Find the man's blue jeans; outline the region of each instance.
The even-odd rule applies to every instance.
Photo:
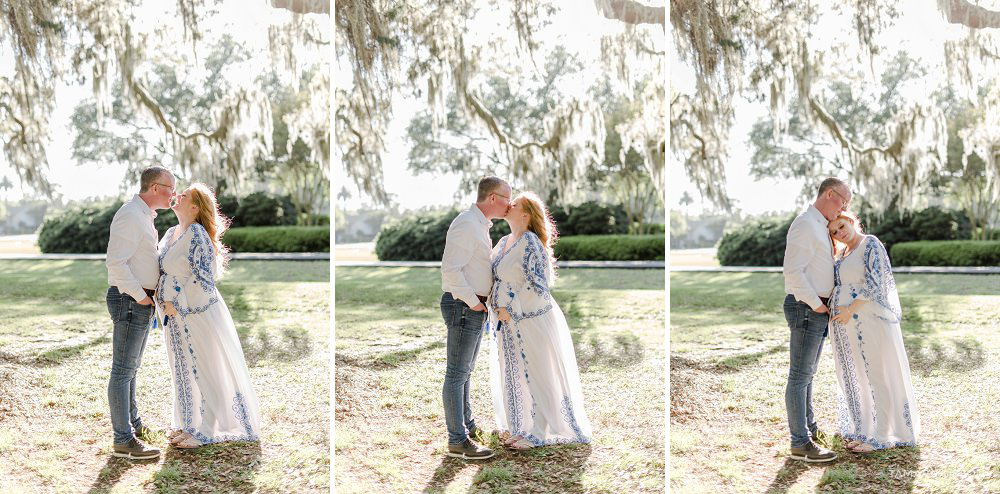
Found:
[[[450,292],[445,292],[440,303],[441,310],[447,329],[447,363],[442,396],[449,439],[449,444],[463,444],[468,437],[467,433],[475,427],[470,401],[471,377],[480,345],[484,320],[487,313],[483,311],[474,311],[463,301],[454,299]]]
[[[132,429],[139,429],[142,425],[136,402],[136,374],[140,365],[154,311],[153,305],[140,305],[130,295],[120,293],[117,287],[111,286],[106,297],[108,309],[113,323],[113,359],[108,389],[108,397],[115,444],[126,443],[135,437]]]
[[[785,399],[792,447],[802,447],[810,441],[810,432],[817,429],[812,406],[812,383],[828,330],[829,314],[814,312],[808,304],[797,301],[794,296],[789,294],[784,301],[784,314],[790,330],[790,364]]]

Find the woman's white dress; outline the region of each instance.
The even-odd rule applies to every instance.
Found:
[[[875,236],[867,235],[856,248],[845,256],[841,254],[835,260],[835,287],[831,297],[834,316],[840,312],[838,307],[850,305],[854,299],[867,300],[846,325],[830,322],[839,392],[839,431],[844,439],[860,441],[878,449],[915,445],[919,431],[919,418],[910,377],[910,371],[901,333],[901,307],[888,256],[883,245]]]
[[[550,260],[537,235],[529,231],[516,240],[508,252],[504,253],[511,236],[504,237],[493,250],[492,268],[495,279],[489,301],[491,307],[490,328],[496,328],[490,335],[490,377],[496,423],[499,430],[522,436],[536,446],[563,443],[590,443],[591,428],[584,406],[578,370],[571,337],[565,317],[550,292],[549,267]],[[497,312],[498,308],[506,308],[512,318],[511,324],[498,323]]]
[[[178,226],[171,227],[158,245],[161,274],[156,293],[161,322],[164,303],[171,302],[177,311],[177,317],[170,317],[163,330],[174,389],[172,428],[186,431],[204,444],[226,441],[258,441],[260,432],[258,400],[253,388],[239,339],[230,312],[215,285],[216,271],[216,253],[206,230],[196,222],[188,227],[174,243],[169,242]]]

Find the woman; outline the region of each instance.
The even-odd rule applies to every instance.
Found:
[[[511,229],[511,234],[500,240],[492,253],[492,268],[495,280],[489,300],[491,306],[490,327],[497,328],[491,339],[490,373],[496,423],[506,438],[505,445],[517,450],[552,444],[590,441],[591,427],[584,409],[578,370],[568,326],[564,316],[550,292],[550,288],[555,278],[552,249],[557,233],[543,203],[534,193],[522,193],[512,202],[505,218]]]
[[[164,334],[174,388],[174,409],[170,441],[179,448],[194,448],[204,444],[226,441],[257,441],[259,437],[259,414],[257,397],[252,386],[240,343],[231,315],[214,282],[224,269],[225,249],[220,240],[227,226],[227,220],[219,214],[215,196],[206,185],[195,183],[178,196],[172,208],[180,223],[169,229],[160,241],[159,252],[161,275],[156,292],[156,301],[161,314],[165,315]]]
[[[832,314],[830,325],[839,390],[839,430],[849,450],[861,453],[895,447],[915,445],[919,431],[919,421],[907,358],[900,329],[901,308],[888,256],[883,245],[875,236],[863,234],[858,220],[853,214],[843,213],[829,223],[828,228],[834,244],[834,267],[835,287],[830,299]]]

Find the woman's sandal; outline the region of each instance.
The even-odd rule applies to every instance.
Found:
[[[524,438],[520,438],[511,443],[505,445],[509,448],[515,450],[527,450],[532,448],[535,446],[531,442]]]
[[[176,437],[184,433],[184,431],[180,429],[176,429],[169,431],[166,435],[166,439],[171,440]]]
[[[174,444],[175,445],[180,443],[184,441],[189,438],[192,438],[193,436],[187,432],[181,431],[180,433],[173,436],[169,439],[170,444]]]
[[[869,444],[863,443],[853,448],[849,448],[849,450],[855,453],[870,453],[874,451],[874,447]]]
[[[505,433],[501,438],[502,442],[504,446],[509,446],[522,439],[523,439],[521,435],[514,436],[509,433]]]
[[[201,442],[189,435],[180,442],[174,444],[175,447],[181,449],[193,449],[202,446]]]

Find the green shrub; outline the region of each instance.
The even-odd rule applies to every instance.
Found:
[[[891,254],[894,244],[919,240],[955,240],[968,239],[971,234],[970,222],[961,211],[945,210],[937,207],[930,207],[920,211],[900,214],[893,210],[880,214],[860,214],[862,226],[865,232],[877,235]],[[722,266],[782,266],[787,232],[795,215],[782,218],[772,218],[743,221],[740,227],[724,234],[718,245],[717,256]]]
[[[906,212],[901,214],[895,210],[890,210],[880,214],[860,214],[864,231],[876,234],[890,252],[893,245],[897,243],[924,240],[965,240],[971,238],[971,224],[966,215],[961,211],[947,210],[934,206],[915,212]]]
[[[241,199],[235,213],[232,217],[232,227],[295,225],[298,215],[290,199],[286,196],[276,197],[263,192],[255,192]]]
[[[97,205],[67,210],[58,215],[49,218],[44,221],[38,236],[38,244],[42,253],[106,253],[110,232],[110,225],[114,215],[123,203],[117,202],[110,205]]]
[[[724,234],[719,243],[717,250],[717,256],[721,265],[726,266],[782,266],[787,233],[794,216],[783,218],[770,218],[762,220],[742,222],[740,227]]]
[[[375,252],[380,261],[440,261],[443,255],[448,228],[460,211],[455,208],[444,211],[437,211],[414,213],[384,225],[376,237]],[[511,232],[505,220],[494,220],[490,233],[491,239],[494,244],[503,236]]]
[[[375,251],[379,261],[440,261],[443,255],[448,227],[460,211],[452,209],[447,211],[427,212],[413,214],[384,226],[376,238]],[[555,248],[556,257],[563,260],[664,260],[665,236],[654,235],[615,235],[561,236]],[[509,227],[504,220],[495,220],[490,231],[491,240],[494,244],[502,237],[510,233]]]
[[[901,242],[893,246],[890,252],[891,261],[894,266],[996,266],[1000,265],[1000,241],[952,240],[954,241],[927,241]]]
[[[555,205],[550,207],[550,213],[561,236],[613,234],[621,234],[628,233],[628,217],[622,205],[605,205],[591,200],[583,203],[566,207]]]
[[[665,260],[665,236],[656,234],[650,235],[585,235],[566,237],[560,237],[554,248],[554,252],[557,259],[565,261],[574,260],[610,260],[615,261],[638,260]]]
[[[114,216],[123,203],[118,201],[107,205],[95,205],[66,210],[60,214],[47,219],[42,225],[38,238],[38,244],[42,253],[106,253],[110,234],[110,226]],[[261,241],[251,240],[251,245],[267,248],[270,244],[286,250],[242,250],[256,252],[306,252],[329,251],[329,235],[324,236],[325,250],[312,238],[323,234],[308,234],[304,237],[289,230],[283,230],[289,234],[289,239],[276,243],[267,240]],[[154,223],[160,237],[172,226],[179,222],[171,209],[158,210]],[[288,246],[300,238],[306,243],[301,247]],[[243,241],[243,235],[236,233],[237,241]]]
[[[330,252],[330,229],[328,224],[324,226],[281,226],[259,227],[242,227],[232,228],[226,231],[222,240],[225,245],[229,246],[231,252]]]

